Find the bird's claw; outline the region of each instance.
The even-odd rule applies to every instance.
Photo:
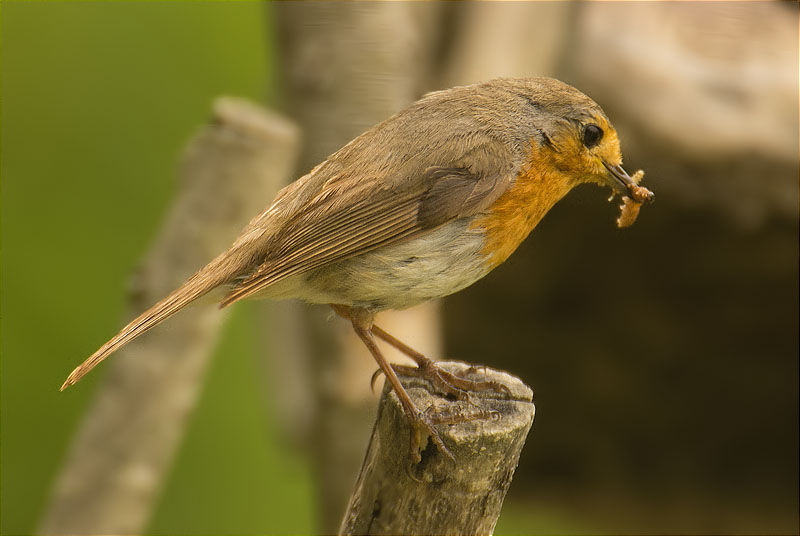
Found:
[[[418,465],[422,462],[423,440],[427,439],[433,443],[440,453],[444,455],[451,463],[455,465],[456,461],[453,455],[443,442],[438,432],[435,430],[434,425],[437,421],[436,417],[432,418],[428,410],[424,413],[417,412],[414,416],[409,416],[410,434],[410,453],[412,460],[412,466]],[[413,479],[419,481],[419,479],[411,475]]]
[[[417,367],[412,366],[393,364],[392,368],[400,375],[422,378],[428,380],[436,390],[457,400],[471,401],[469,392],[477,392],[492,391],[512,396],[511,391],[507,386],[495,381],[477,381],[457,376],[443,369],[433,361],[429,360],[421,363]],[[474,367],[470,367],[469,373],[478,370]],[[380,371],[372,376],[374,381]]]

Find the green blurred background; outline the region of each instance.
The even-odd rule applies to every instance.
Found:
[[[59,393],[58,386],[71,367],[107,334],[116,330],[123,316],[126,282],[159,225],[174,192],[177,157],[188,138],[209,117],[210,103],[222,93],[269,101],[273,84],[264,31],[264,8],[259,3],[33,2],[2,2],[2,478],[2,534],[26,534],[34,530],[51,484],[81,415],[103,371],[80,388]],[[215,362],[149,533],[196,533],[311,532],[313,525],[309,466],[276,438],[260,389],[252,341],[255,327],[245,304],[234,312],[218,351],[234,358]]]
[[[497,532],[640,532],[651,526],[691,532],[791,532],[797,523],[798,441],[797,376],[798,268],[796,219],[770,215],[760,227],[739,228],[700,204],[679,203],[657,182],[676,178],[676,161],[685,176],[718,173],[671,148],[646,141],[625,155],[635,168],[644,166],[660,199],[624,234],[613,229],[614,210],[597,189],[580,189],[559,204],[514,257],[489,278],[443,302],[447,355],[509,369],[534,385],[538,415]],[[79,419],[104,371],[100,368],[75,388],[59,394],[58,387],[72,367],[120,327],[130,272],[146,250],[175,191],[175,169],[181,147],[208,116],[212,99],[224,93],[276,104],[276,53],[268,9],[256,2],[2,2],[0,83],[2,210],[2,285],[0,447],[0,533],[21,534],[33,532]],[[310,461],[281,438],[262,383],[255,342],[259,327],[252,304],[236,306],[215,359],[148,533],[309,533],[315,529],[314,486]],[[776,172],[746,154],[754,178]],[[624,116],[625,106],[602,103],[611,117]],[[622,139],[633,142],[635,130],[619,129]]]

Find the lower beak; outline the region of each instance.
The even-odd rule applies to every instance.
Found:
[[[609,186],[622,195],[630,195],[633,188],[637,186],[637,185],[626,171],[619,165],[613,165],[603,162],[603,164],[610,174]]]

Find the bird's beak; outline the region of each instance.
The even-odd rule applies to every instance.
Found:
[[[632,195],[634,189],[638,187],[637,183],[632,178],[620,165],[612,165],[604,161],[603,164],[610,174],[609,180],[606,182],[609,186],[622,195],[626,195],[635,198],[636,196]],[[652,201],[652,197],[646,200],[648,201]]]

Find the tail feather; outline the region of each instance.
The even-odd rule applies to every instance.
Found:
[[[179,287],[163,299],[132,321],[75,369],[71,373],[61,387],[62,391],[75,383],[111,354],[183,308],[195,300],[206,294],[221,284],[225,283],[229,278],[216,262],[212,263],[195,274]]]

